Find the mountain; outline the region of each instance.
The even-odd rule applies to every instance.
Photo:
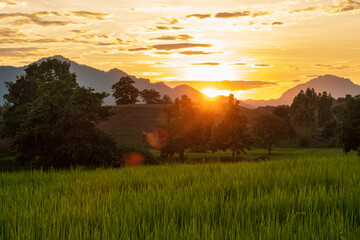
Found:
[[[154,89],[162,95],[167,94],[173,99],[178,98],[185,94],[189,96],[195,102],[203,100],[207,98],[204,94],[189,86],[185,85],[172,88],[168,86],[163,82],[151,83],[149,79],[139,78],[128,74],[123,71],[116,68],[106,71],[99,70],[85,65],[81,65],[62,56],[57,55],[49,58],[56,58],[61,61],[70,62],[70,71],[76,73],[77,81],[80,86],[89,87],[94,89],[98,92],[106,92],[111,95],[105,99],[105,105],[114,105],[115,103],[114,98],[111,96],[112,92],[111,86],[115,83],[122,77],[128,76],[132,78],[135,82],[134,86],[140,90],[147,89]],[[25,73],[24,70],[27,66],[22,67],[0,66],[0,106],[4,103],[2,96],[8,92],[4,84],[7,81],[15,81],[17,76]],[[48,58],[44,58],[37,61],[39,63],[48,59]]]
[[[81,65],[62,56],[58,56],[49,57],[70,63],[70,71],[76,73],[77,81],[81,86],[94,88],[98,92],[106,92],[111,95],[104,100],[106,105],[115,105],[114,98],[111,96],[112,91],[111,86],[118,81],[121,77],[128,76],[132,78],[135,82],[134,86],[140,90],[147,89],[154,89],[162,95],[167,94],[173,99],[182,97],[180,95],[187,95],[195,102],[207,100],[222,102],[227,102],[227,97],[219,96],[214,99],[210,99],[199,91],[187,85],[181,85],[171,88],[163,82],[152,83],[149,79],[139,78],[128,74],[123,71],[116,68],[106,71],[99,70],[85,65]],[[356,85],[349,79],[339,77],[332,75],[324,75],[313,79],[305,83],[296,86],[286,91],[279,99],[265,100],[245,100],[240,102],[243,107],[250,108],[269,105],[272,106],[287,104],[291,104],[294,98],[300,91],[309,88],[314,88],[316,92],[321,92],[325,91],[332,94],[334,98],[343,97],[347,94],[356,95],[360,94],[360,85]],[[2,96],[8,92],[4,84],[7,81],[15,81],[17,76],[24,74],[24,70],[27,66],[22,67],[0,66],[0,106],[4,103]],[[38,63],[44,61],[49,58],[44,58],[36,62]]]
[[[324,75],[313,79],[305,83],[296,86],[286,91],[282,95],[279,99],[263,100],[245,100],[244,103],[254,106],[254,107],[270,105],[270,106],[285,105],[290,105],[295,97],[301,90],[305,90],[308,88],[313,88],[317,92],[321,92],[325,91],[331,94],[334,98],[343,97],[347,94],[354,96],[360,94],[360,85],[355,84],[349,79],[336,76],[332,75]]]

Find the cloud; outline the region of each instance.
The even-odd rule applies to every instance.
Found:
[[[156,24],[163,25],[164,25],[168,24],[173,25],[178,23],[178,19],[174,18],[170,18],[162,17],[158,20],[160,21]]]
[[[80,24],[79,22],[67,21],[51,21],[36,19],[21,19],[23,20],[19,20],[8,23],[10,25],[17,26],[21,26],[31,24],[35,24],[44,27],[45,27],[64,26],[72,24]]]
[[[85,34],[91,31],[89,30],[82,30],[76,29],[74,30],[69,30],[69,32],[79,34]]]
[[[215,17],[218,18],[230,18],[239,17],[250,16],[251,14],[251,12],[249,11],[242,11],[240,12],[220,12],[215,14]]]
[[[92,20],[107,20],[110,15],[107,13],[103,12],[99,12],[81,11],[74,11],[72,12],[71,12],[73,16],[85,18]]]
[[[255,64],[253,66],[255,67],[259,67],[264,68],[269,67],[272,65],[264,64]]]
[[[290,14],[295,13],[308,12],[315,11],[319,8],[315,7],[308,7],[306,8],[293,10],[289,12]]]
[[[34,24],[39,25],[44,27],[59,26],[63,26],[71,24],[78,24],[77,22],[69,21],[57,21],[53,20],[49,21],[42,18],[39,16],[49,16],[54,15],[56,16],[60,13],[54,12],[50,12],[45,11],[41,12],[37,12],[33,13],[26,14],[28,13],[0,13],[0,20],[4,19],[15,18],[21,18],[18,20],[7,23],[7,24],[16,26],[20,26],[30,24]]]
[[[6,28],[0,28],[0,36],[3,37],[8,37],[12,38],[17,37],[24,37],[25,35],[18,30]]]
[[[245,63],[235,63],[232,65],[241,66],[248,65]]]
[[[190,43],[177,43],[173,44],[165,44],[153,45],[152,48],[159,50],[173,50],[185,48],[202,47],[211,47],[214,45],[208,44]]]
[[[270,25],[283,25],[285,23],[283,22],[274,22]]]
[[[150,39],[151,40],[187,40],[195,38],[189,35],[181,34],[182,35],[172,36],[163,36]]]
[[[337,2],[335,5],[329,5],[331,4],[324,5],[321,7],[309,7],[300,9],[296,9],[289,12],[290,14],[294,13],[311,12],[318,11],[319,13],[324,12],[322,13],[338,14],[345,13],[353,11],[360,10],[360,2],[352,0],[342,0]]]
[[[202,89],[211,87],[215,88],[219,90],[227,90],[231,91],[244,90],[250,90],[252,89],[265,87],[271,85],[275,85],[277,84],[272,82],[256,81],[240,81],[242,80],[234,81],[225,80],[223,81],[176,81],[166,82],[167,85],[171,86],[171,87],[180,85],[185,84],[197,89]]]
[[[187,51],[183,51],[179,52],[180,54],[187,55],[208,55],[218,53],[220,52],[213,52],[197,51],[193,51],[189,50]]]
[[[335,5],[330,5],[324,6],[324,10],[327,12],[332,13],[344,13],[356,10],[360,10],[360,2],[352,0],[344,0],[339,2]]]
[[[151,31],[162,30],[180,30],[184,28],[182,27],[177,27],[161,26],[155,26],[155,28],[150,28]]]
[[[313,68],[321,69],[336,70],[343,70],[352,68],[352,66],[346,65],[332,65],[320,64],[316,64],[312,66],[314,67]]]
[[[25,48],[0,48],[0,56],[7,57],[17,57],[22,56],[20,57],[27,56],[35,56],[43,53],[40,52],[43,50],[47,50],[44,48],[31,47],[27,47]]]
[[[215,17],[218,18],[228,18],[245,17],[249,16],[253,17],[256,17],[263,16],[271,14],[271,12],[267,11],[256,11],[244,10],[244,11],[226,12],[220,12],[215,14]]]
[[[153,53],[161,55],[166,55],[175,54],[172,52],[166,52],[162,51],[158,51]]]
[[[271,13],[272,12],[264,11],[257,11],[252,13],[252,17],[257,17],[261,16],[270,15]]]
[[[299,83],[297,82],[301,82],[301,80],[297,79],[296,80],[292,80],[292,82]]]
[[[0,8],[9,7],[24,6],[27,4],[25,2],[11,1],[4,0],[0,0]]]
[[[39,25],[40,26],[45,27],[64,26],[72,24],[84,24],[87,22],[76,22],[67,19],[72,16],[84,18],[90,20],[106,20],[108,15],[107,13],[94,12],[84,11],[79,11],[71,12],[71,14],[67,13],[61,13],[54,11],[51,12],[47,11],[39,11],[41,12],[27,13],[22,13],[18,12],[12,13],[0,13],[0,20],[7,19],[12,19],[14,18],[18,20],[6,23],[9,25],[20,26],[31,24]],[[50,16],[61,17],[61,20],[52,20],[54,19],[48,20],[44,19],[44,16]]]
[[[205,65],[216,66],[221,64],[222,63],[214,62],[205,62],[201,63],[193,63],[190,65]]]
[[[186,18],[189,18],[194,17],[200,19],[210,18],[211,16],[211,14],[190,14],[192,15],[187,15]]]
[[[150,49],[146,47],[138,47],[140,48],[135,48],[129,49],[127,50],[131,52],[140,51],[145,51]]]

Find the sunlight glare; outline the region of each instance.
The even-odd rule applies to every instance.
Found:
[[[221,95],[228,96],[230,93],[230,91],[226,90],[220,90],[213,88],[206,88],[200,91],[202,92],[202,93],[209,97],[213,98]]]
[[[219,65],[215,66],[201,65],[194,65],[187,68],[184,79],[185,80],[193,81],[194,80],[212,81],[233,80],[237,80],[236,77],[235,71],[228,65]]]

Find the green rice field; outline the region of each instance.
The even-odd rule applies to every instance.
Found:
[[[38,170],[0,172],[0,239],[360,239],[360,159],[355,153],[346,155],[339,150],[304,149],[284,150],[274,150],[274,156],[269,161],[245,161],[234,163],[219,163],[215,161],[203,164],[174,164],[116,169],[102,169],[92,170],[78,169],[46,172]],[[263,154],[264,150],[254,150],[248,154],[253,157]],[[200,158],[202,153],[188,154],[188,160]],[[208,159],[215,155],[202,155]],[[219,157],[231,153],[218,153]]]

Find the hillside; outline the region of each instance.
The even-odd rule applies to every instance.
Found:
[[[129,105],[113,106],[112,110],[114,113],[107,122],[102,123],[100,126],[104,131],[114,137],[115,140],[122,145],[131,146],[144,146],[145,143],[142,136],[144,131],[148,132],[157,128],[159,124],[165,123],[166,117],[162,110],[167,105],[157,104],[136,104],[134,105]],[[221,120],[227,108],[227,104],[223,103],[209,102],[199,103],[196,106],[202,109],[210,110],[217,115],[217,121]],[[258,116],[267,112],[263,110],[248,109],[240,106],[240,112],[249,118],[250,124],[254,123],[254,118],[258,117]]]
[[[294,98],[301,90],[305,90],[308,88],[313,88],[317,92],[321,92],[325,91],[332,94],[333,98],[343,97],[347,94],[354,96],[360,94],[360,85],[355,84],[349,79],[344,78],[331,75],[324,75],[313,79],[305,83],[296,86],[286,91],[279,99],[265,100],[245,100],[244,102],[255,107],[268,105],[272,106],[281,105],[287,105],[291,104]]]

